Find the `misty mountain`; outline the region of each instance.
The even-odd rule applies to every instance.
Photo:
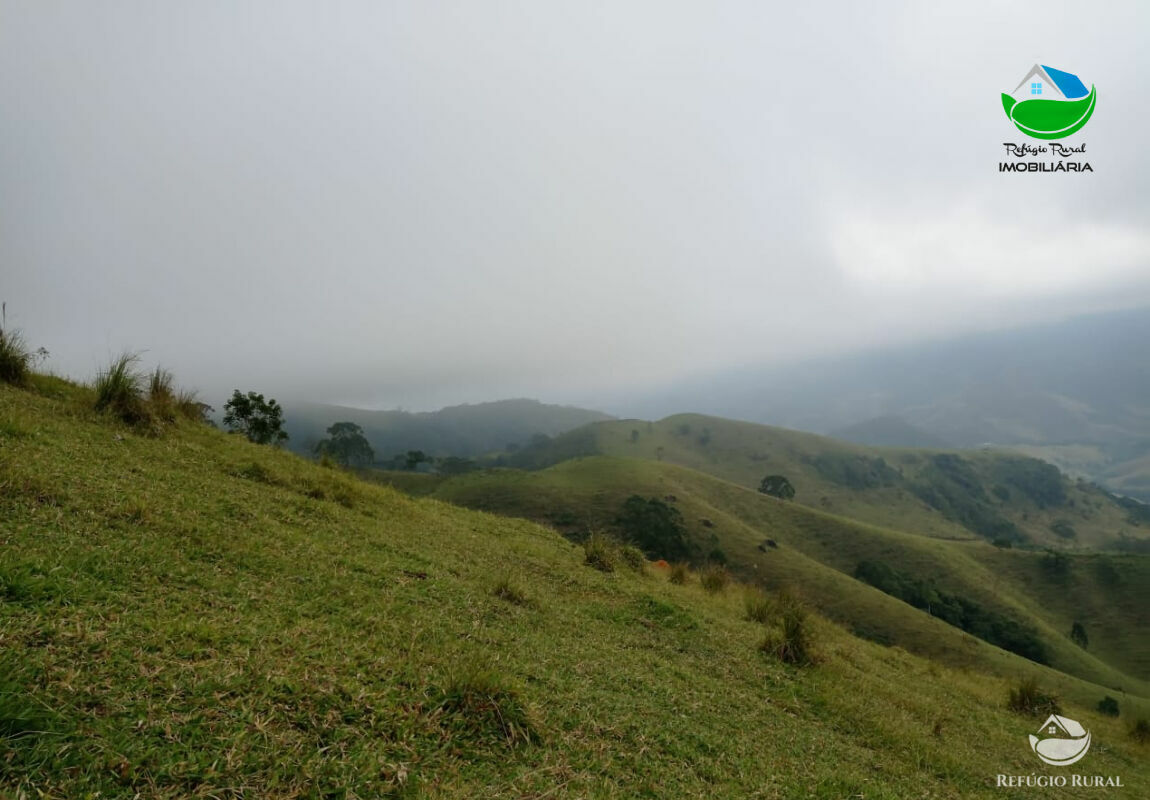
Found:
[[[648,416],[687,410],[822,433],[871,444],[920,447],[933,438],[962,448],[984,445],[1020,446],[1065,468],[1135,496],[1150,496],[1150,362],[1145,355],[1150,336],[1150,308],[1078,317],[1059,322],[773,368],[732,371],[684,382],[646,400],[637,411]]]
[[[317,403],[285,403],[285,427],[290,436],[289,446],[299,453],[310,454],[318,441],[326,436],[325,429],[337,421],[351,421],[362,427],[378,458],[382,459],[403,451],[417,449],[432,455],[476,456],[513,445],[522,445],[538,434],[554,436],[592,422],[613,419],[609,414],[570,406],[549,405],[530,399],[510,399],[492,402],[451,406],[432,412],[408,412],[400,410],[369,410]]]

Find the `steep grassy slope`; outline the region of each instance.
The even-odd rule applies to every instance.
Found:
[[[940,538],[1026,541],[1033,544],[1071,550],[1111,547],[1123,539],[1150,539],[1150,526],[1133,519],[1112,497],[1092,486],[1060,477],[1052,466],[1019,455],[984,451],[932,451],[866,447],[801,432],[698,415],[678,415],[653,423],[630,420],[597,423],[563,435],[545,447],[531,448],[508,463],[529,468],[553,464],[576,455],[602,454],[658,460],[686,466],[753,489],[766,474],[785,474],[796,488],[795,502],[885,527]]]
[[[878,528],[761,495],[757,492],[672,464],[591,456],[536,472],[501,470],[453,478],[436,486],[435,495],[464,505],[541,520],[573,534],[594,527],[611,528],[629,494],[665,498],[679,509],[701,557],[717,546],[737,572],[772,586],[795,584],[826,613],[860,633],[956,664],[1006,672],[1022,668],[1013,655],[1006,659],[997,648],[979,645],[969,636],[851,578],[860,561],[881,562],[1035,628],[1054,667],[1093,682],[1150,695],[1150,638],[1146,634],[1142,611],[1150,601],[1150,557],[1107,555],[1053,557],[1044,553],[1002,550],[980,541],[943,541]],[[1072,622],[1081,621],[1093,634],[1088,651],[1069,641]],[[779,548],[759,548],[766,538],[774,539]]]
[[[763,628],[744,619],[738,590],[708,596],[694,583],[677,587],[654,575],[598,572],[583,565],[580,550],[545,527],[404,496],[204,428],[181,424],[158,438],[144,437],[86,411],[86,393],[58,382],[39,381],[42,393],[0,389],[0,796],[81,797],[552,797],[1053,797],[1055,790],[1004,791],[994,787],[996,773],[1045,773],[1024,738],[1040,721],[1005,710],[1006,681],[944,667],[851,636],[828,622],[813,621],[820,663],[807,669],[787,668],[757,651]],[[1123,719],[1092,712],[1093,696],[1065,711],[1089,726],[1096,740],[1088,772],[1121,776],[1125,789],[1107,795],[1140,797],[1150,793],[1145,751],[1125,735],[1135,702],[1122,697]],[[506,575],[527,595],[525,604],[508,603],[492,591]]]

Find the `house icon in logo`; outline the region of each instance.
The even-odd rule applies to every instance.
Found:
[[[1075,720],[1052,713],[1038,730],[1038,736],[1032,734],[1028,738],[1032,749],[1041,760],[1048,764],[1056,766],[1067,766],[1080,760],[1087,752],[1091,743],[1091,734]]]
[[[1035,99],[1066,100],[1076,100],[1087,96],[1090,92],[1077,75],[1047,66],[1035,64],[1011,94],[1016,101]]]
[[[1090,118],[1095,108],[1097,92],[1093,85],[1089,90],[1077,75],[1045,65],[1035,64],[1010,94],[1001,92],[1002,106],[1007,116],[1019,131],[1033,138],[1048,139],[1064,138],[1080,130]]]

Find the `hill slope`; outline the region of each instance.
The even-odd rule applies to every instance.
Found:
[[[796,490],[795,501],[810,507],[897,530],[941,538],[1003,540],[1071,550],[1132,547],[1130,543],[1150,539],[1150,520],[1140,518],[1110,495],[1089,484],[1065,478],[1055,468],[1036,459],[991,451],[933,451],[863,446],[802,432],[693,414],[681,414],[655,422],[623,420],[592,424],[506,459],[509,465],[536,469],[576,456],[602,454],[676,463],[749,488],[757,488],[765,474],[785,474]]]
[[[715,547],[741,576],[773,586],[794,586],[826,613],[857,632],[960,666],[969,666],[1009,674],[1024,667],[1018,659],[993,648],[973,646],[969,636],[852,578],[860,562],[882,563],[1003,617],[1033,628],[1051,666],[1090,681],[1150,695],[1150,643],[1143,634],[1142,610],[1150,601],[1150,557],[1129,555],[1053,557],[1045,553],[1001,550],[980,541],[945,541],[886,530],[772,498],[679,466],[629,459],[594,457],[568,461],[539,472],[499,470],[452,478],[435,486],[433,495],[472,507],[545,521],[575,536],[590,528],[620,529],[617,520],[629,495],[663,498],[678,509],[700,559]],[[1088,652],[1069,640],[1069,630],[1079,620],[1092,632]],[[759,547],[769,537],[778,547]]]
[[[806,670],[784,666],[757,651],[763,627],[744,620],[738,591],[707,595],[694,583],[677,587],[653,575],[599,572],[583,565],[580,550],[548,529],[399,494],[205,428],[182,424],[149,438],[91,413],[87,391],[41,378],[38,391],[0,390],[0,795],[78,796],[441,797],[645,796],[772,797],[1003,797],[994,775],[1044,772],[1024,738],[1040,721],[1004,710],[1005,681],[950,669],[855,638],[827,622],[813,621],[820,663]],[[1128,797],[1150,794],[1150,771],[1124,725],[1071,701],[1066,710],[1105,744],[1091,752],[1090,772],[1121,776]],[[518,605],[494,594],[504,575],[527,597]],[[1122,699],[1124,715],[1136,712],[1134,700]]]

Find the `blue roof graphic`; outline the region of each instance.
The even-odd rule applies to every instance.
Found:
[[[1090,93],[1080,79],[1074,74],[1043,65],[1043,69],[1067,99],[1075,99],[1084,97]]]

